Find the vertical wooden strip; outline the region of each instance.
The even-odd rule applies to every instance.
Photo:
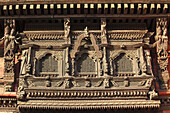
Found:
[[[54,14],[55,13],[54,4],[50,4],[50,14]]]
[[[135,9],[134,5],[135,4],[130,4],[130,14],[134,14],[134,7]]]
[[[124,14],[127,14],[128,12],[128,4],[124,4]]]
[[[121,14],[121,4],[118,4],[117,7],[117,14]]]
[[[155,4],[151,4],[150,10],[150,14],[153,14],[155,10]]]
[[[44,4],[44,10],[43,8],[44,12],[45,15],[48,14],[48,5],[46,4]]]
[[[102,6],[101,4],[97,4],[97,13],[100,14],[101,14]]]
[[[115,12],[115,4],[111,4],[110,13],[110,14],[114,14]]]

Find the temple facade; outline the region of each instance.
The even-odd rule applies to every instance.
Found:
[[[0,112],[27,113],[33,112],[38,113],[54,113],[52,112],[63,113],[71,112],[78,113],[83,113],[87,112],[92,113],[96,112],[117,113],[170,113],[170,83],[168,59],[169,55],[168,41],[170,34],[170,30],[169,26],[170,20],[170,1],[168,0],[102,0],[13,0],[0,0],[0,78]]]

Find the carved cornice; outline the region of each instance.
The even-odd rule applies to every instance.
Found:
[[[108,36],[110,39],[119,40],[138,40],[143,39],[146,34],[148,31],[146,30],[135,30],[137,31],[133,30],[120,30],[116,31],[118,30],[114,30],[112,31],[108,31]]]
[[[146,90],[133,90],[125,91],[121,90],[107,91],[108,90],[104,91],[77,91],[79,90],[71,91],[58,91],[42,90],[36,91],[36,89],[26,89],[26,95],[27,95],[26,99],[41,99],[43,97],[45,99],[51,99],[49,98],[54,99],[54,98],[61,99],[75,99],[75,97],[78,99],[85,99],[89,98],[94,99],[112,99],[116,100],[121,99],[127,99],[125,98],[131,99],[135,98],[138,99],[136,98],[142,99],[140,98],[145,99],[147,99],[147,95],[148,91]],[[78,85],[77,87],[79,87]]]
[[[29,40],[55,40],[64,39],[64,31],[26,31],[24,32],[26,36]]]
[[[120,108],[118,109],[127,108],[159,108],[160,106],[160,101],[146,100],[66,100],[61,101],[43,100],[30,100],[26,102],[18,102],[18,107],[21,108],[31,108],[29,109],[35,108],[33,109],[38,108],[55,109],[102,109],[100,108],[106,109],[110,108],[111,109]]]

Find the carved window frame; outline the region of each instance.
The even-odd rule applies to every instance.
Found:
[[[99,59],[98,61],[95,51],[83,51],[79,52],[76,58],[75,66],[76,76],[81,76],[79,77],[86,75],[87,76],[88,75],[97,76],[98,74],[98,63]],[[82,56],[83,55],[85,54],[88,54],[88,57],[94,61],[95,65],[95,72],[78,72],[78,68],[77,65],[78,67],[78,62],[79,60]]]
[[[62,76],[63,64],[63,59],[62,61],[63,55],[61,54],[59,55],[56,53],[59,52],[59,51],[47,50],[42,50],[38,51],[35,52],[40,55],[35,55],[36,59],[34,61],[34,72],[35,76],[38,76],[36,77],[40,76],[40,77],[48,75],[52,75],[56,77],[57,76]],[[40,72],[39,68],[40,70],[40,63],[43,58],[47,55],[50,54],[51,54],[53,58],[57,61],[58,65],[58,71],[56,72]],[[62,52],[60,51],[61,53],[64,53]]]
[[[110,60],[110,65],[111,67],[110,66],[111,75],[114,76],[133,76],[138,75],[140,69],[138,65],[138,57],[137,50],[112,50],[114,51],[110,51],[110,57],[109,62]],[[129,59],[130,61],[131,59],[132,64],[133,72],[126,72],[128,73],[124,72],[116,72],[116,70],[114,70],[114,66],[113,64],[117,57],[118,58],[121,54],[125,54],[125,57]]]

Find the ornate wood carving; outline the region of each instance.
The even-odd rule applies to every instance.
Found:
[[[95,60],[94,63],[95,61],[95,66],[96,70],[95,68],[96,72],[98,68],[99,71],[97,72],[99,76],[100,74],[101,76],[100,68],[101,70],[100,64],[101,64],[100,60],[101,62],[102,55],[101,51],[100,51],[98,46],[96,42],[96,40],[93,34],[89,33],[88,28],[86,27],[83,34],[81,34],[77,40],[76,39],[75,45],[73,49],[70,53],[70,55],[72,59],[72,75],[77,75],[78,70],[76,69],[80,68],[76,66],[78,66],[76,62],[79,58],[81,56],[85,53],[87,53],[89,57],[93,60]],[[88,49],[92,46],[94,49],[95,50]],[[84,48],[85,49],[80,51],[81,47],[82,47]],[[78,55],[76,58],[77,53]],[[96,54],[93,54],[94,53]]]
[[[65,40],[66,45],[67,44],[71,44],[70,33],[70,19],[69,18],[65,18],[64,21],[64,26]]]
[[[17,43],[16,35],[15,30],[15,20],[13,19],[5,19],[4,22],[4,29],[5,27],[4,32],[5,30],[4,35],[5,36],[1,39],[4,44],[4,64],[5,62],[4,67],[4,76],[5,90],[8,92],[12,91],[12,84],[14,81],[14,67],[15,51],[15,43]]]
[[[75,43],[75,45],[72,51],[71,52],[71,58],[75,58],[76,53],[79,51],[79,48],[83,39],[85,38],[89,38],[91,42],[93,47],[94,47],[95,50],[97,55],[98,55],[98,58],[102,58],[102,54],[99,49],[98,44],[97,46],[95,38],[93,34],[89,34],[88,29],[87,27],[86,27],[83,34],[80,35],[78,39]]]
[[[101,40],[102,44],[107,44],[107,38],[106,25],[106,18],[101,18]]]
[[[134,74],[138,75],[137,71],[140,67],[138,65],[138,57],[137,50],[118,50],[114,51],[110,51],[110,63],[111,69],[110,67],[111,71],[110,69],[111,73],[111,75],[120,76],[134,76]],[[121,60],[124,60],[128,62],[129,66],[132,66],[132,68],[129,67],[127,68],[129,71],[126,70],[128,72],[125,72],[125,67],[127,67],[126,63],[122,68],[121,65],[123,66],[123,64],[118,62],[125,62]],[[119,71],[116,69],[120,68],[120,70]],[[122,59],[119,58],[124,58]],[[124,56],[121,56],[122,55]],[[121,70],[123,71],[120,71]]]
[[[28,48],[30,49],[24,50],[22,52],[21,62],[20,75],[30,74],[31,69],[30,71],[31,67],[31,47]]]
[[[157,55],[157,59],[159,66],[159,79],[160,79],[162,83],[161,84],[161,88],[163,89],[167,89],[168,87],[169,74],[168,69],[168,57],[167,48],[168,44],[167,27],[168,23],[167,22],[167,18],[158,18],[156,21],[156,34],[155,38],[156,42],[155,44],[156,44]]]

